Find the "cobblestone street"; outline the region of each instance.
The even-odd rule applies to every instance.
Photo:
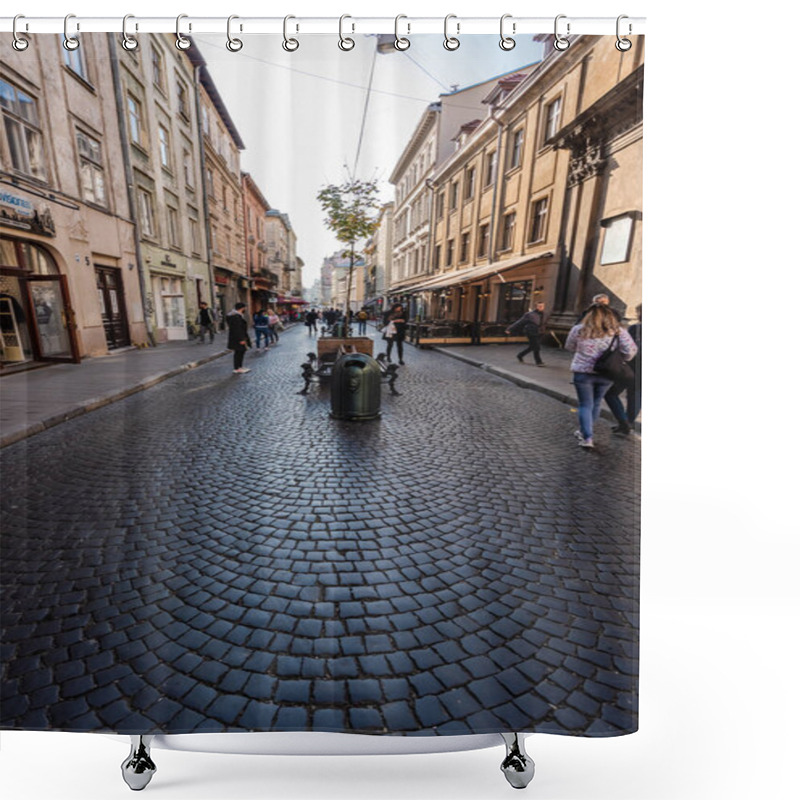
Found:
[[[84,731],[165,732],[268,730],[464,733],[512,730],[612,735],[636,728],[639,442],[611,437],[608,423],[598,423],[598,452],[587,453],[574,445],[575,414],[567,405],[440,354],[407,346],[396,398],[384,388],[381,420],[363,424],[330,420],[328,387],[314,385],[304,398],[299,364],[314,346],[303,327],[296,327],[269,354],[247,354],[248,375],[234,375],[229,355],[0,451],[4,483],[2,503],[3,727]]]

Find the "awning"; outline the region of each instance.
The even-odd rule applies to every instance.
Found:
[[[457,270],[433,277],[419,283],[406,287],[398,287],[397,292],[412,293],[434,290],[458,284],[475,282],[527,264],[553,256],[554,251],[547,251],[539,254],[520,256],[462,270]]]
[[[276,303],[290,304],[299,305],[308,304],[308,301],[301,298],[296,297],[292,297],[278,296]]]

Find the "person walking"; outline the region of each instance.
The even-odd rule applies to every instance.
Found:
[[[247,320],[244,313],[245,303],[240,302],[235,304],[234,310],[230,312],[226,317],[228,328],[228,349],[232,350],[234,355],[234,373],[242,374],[247,373],[251,370],[243,367],[243,361],[246,351],[252,344],[248,332]]]
[[[628,331],[638,351],[628,363],[633,373],[632,380],[624,383],[616,382],[606,394],[606,403],[619,424],[612,429],[613,432],[623,436],[628,435],[633,428],[641,408],[641,365],[642,307],[640,303],[636,308],[638,323],[629,326]],[[624,406],[620,397],[623,391],[626,395],[626,402]]]
[[[313,308],[306,313],[305,321],[308,331],[310,337],[313,329],[313,335],[316,335],[317,331],[317,325],[318,313]]]
[[[405,339],[406,329],[408,321],[408,315],[401,303],[396,303],[391,308],[387,317],[387,322],[384,332],[384,338],[387,342],[387,347],[386,351],[387,361],[391,363],[392,350],[395,343],[397,344],[397,352],[399,364],[404,366],[403,353],[403,343]]]
[[[274,309],[270,308],[267,313],[271,342],[277,344],[279,340],[279,330],[283,328],[280,318]]]
[[[537,366],[541,367],[545,366],[540,356],[540,338],[545,329],[545,319],[544,310],[546,305],[540,301],[505,331],[507,335],[514,334],[521,330],[528,339],[529,346],[515,356],[521,364],[528,352],[533,352],[534,360]]]
[[[261,341],[263,337],[264,343],[263,351],[266,352],[269,346],[270,340],[270,330],[268,317],[264,309],[261,309],[253,315],[253,322],[255,333],[255,349],[258,350],[261,348]]]
[[[356,318],[358,322],[358,335],[362,336],[366,335],[366,329],[368,317],[368,314],[365,308],[362,307],[358,313]]]
[[[199,310],[195,321],[199,331],[197,339],[200,344],[204,343],[206,332],[209,336],[209,343],[213,345],[216,323],[216,315],[213,309],[210,308],[206,302],[202,301],[199,304]]]
[[[571,363],[571,368],[578,401],[578,414],[580,429],[574,433],[581,447],[590,449],[594,447],[593,426],[599,416],[603,399],[614,381],[594,371],[596,361],[616,340],[616,344],[625,360],[630,360],[637,352],[637,346],[627,331],[621,327],[613,310],[603,303],[593,305],[584,316],[582,321],[571,329],[565,343],[565,349],[575,353]]]

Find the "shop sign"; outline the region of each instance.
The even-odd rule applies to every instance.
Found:
[[[214,274],[214,278],[215,284],[223,286],[227,286],[230,282],[230,278],[229,274],[223,273],[215,270]]]
[[[0,188],[0,225],[28,231],[35,234],[53,236],[55,235],[55,226],[49,208],[28,199],[7,189]]]

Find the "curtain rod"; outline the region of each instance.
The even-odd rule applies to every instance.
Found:
[[[447,25],[448,35],[499,34],[502,26],[504,35],[553,34],[556,26],[556,17],[514,17],[506,14],[501,24],[501,17],[460,17],[450,14],[447,23],[443,17],[358,17],[347,15],[341,17],[225,17],[199,17],[181,14],[179,20],[173,17],[152,17],[131,15],[126,24],[127,33],[175,33],[179,23],[182,35],[203,34],[226,34],[229,30],[238,34],[284,34],[287,25],[292,34],[399,34],[406,37],[421,34],[443,34]],[[558,16],[557,24],[560,34],[616,35],[620,24],[622,35],[643,35],[645,30],[646,17],[571,17],[563,14]],[[122,17],[87,17],[69,14],[68,25],[70,35],[99,32],[122,32]],[[65,33],[66,17],[42,17],[19,15],[16,22],[16,33]],[[0,33],[14,31],[14,16],[2,16],[0,20]]]

